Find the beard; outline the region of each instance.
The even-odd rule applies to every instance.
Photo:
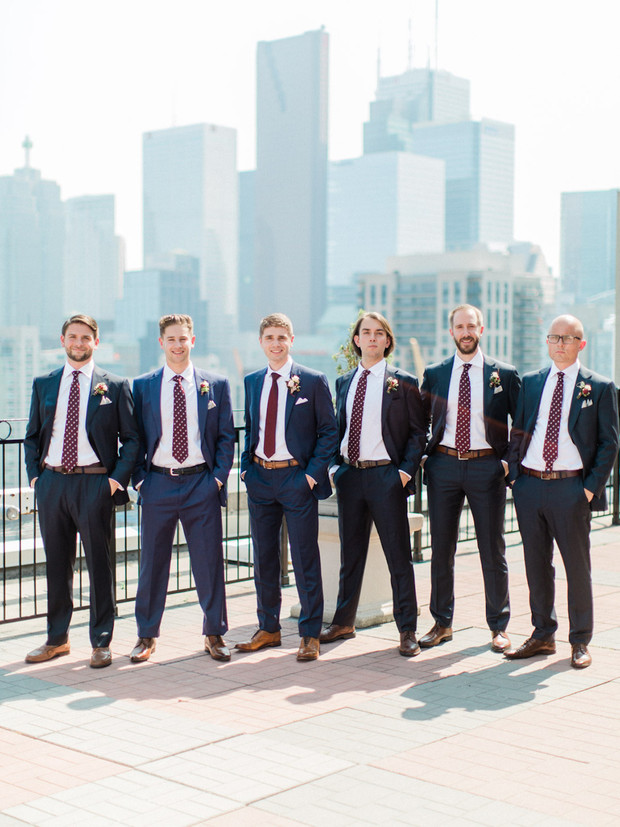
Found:
[[[72,360],[76,362],[84,362],[89,361],[92,357],[93,353],[93,349],[87,349],[82,352],[78,352],[74,351],[72,347],[66,349],[67,356]]]
[[[465,355],[469,355],[475,352],[478,347],[481,338],[474,335],[470,335],[472,336],[466,337],[472,340],[468,342],[464,342],[461,340],[455,340],[456,349],[461,353]]]

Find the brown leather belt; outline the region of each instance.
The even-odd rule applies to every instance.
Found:
[[[388,459],[382,460],[369,460],[365,461],[361,460],[354,462],[349,461],[347,458],[343,458],[346,465],[360,469],[364,469],[381,466],[391,465],[392,461]]]
[[[44,468],[51,471],[65,475],[80,474],[107,474],[107,469],[100,463],[84,466],[75,466],[72,470],[68,470],[63,466],[55,467],[45,463]]]
[[[460,460],[466,460],[479,458],[488,456],[497,455],[493,448],[475,450],[471,450],[464,452],[459,452],[457,449],[441,445],[437,445],[435,449],[436,451],[456,457]]]
[[[151,464],[149,470],[157,473],[176,477],[177,476],[192,475],[200,473],[208,468],[207,462],[196,465],[187,467],[171,468],[162,467]]]
[[[255,455],[253,461],[263,468],[271,470],[299,466],[299,462],[295,459],[285,460],[265,460]]]
[[[570,470],[552,471],[550,472],[534,470],[521,465],[520,468],[522,474],[544,480],[557,480],[574,477],[582,476],[582,470]]]

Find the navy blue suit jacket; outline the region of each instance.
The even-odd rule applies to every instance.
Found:
[[[617,391],[613,382],[581,366],[578,375],[569,414],[568,427],[570,437],[579,451],[584,470],[583,483],[585,488],[593,493],[594,497],[590,504],[592,511],[606,510],[607,506],[605,486],[611,472],[618,450],[619,433]],[[525,456],[535,428],[543,390],[550,368],[525,374],[512,431],[508,457],[510,469],[509,475],[512,482],[519,474],[519,465]],[[578,385],[583,382],[592,389],[585,397]]]
[[[229,381],[224,377],[194,368],[197,393],[198,418],[203,458],[213,475],[223,483],[220,493],[220,500],[223,507],[226,503],[226,482],[233,463],[235,436]],[[134,487],[144,479],[150,468],[154,454],[159,444],[162,434],[161,405],[161,388],[163,376],[162,368],[135,378],[133,387],[140,438],[140,450],[133,477]],[[208,382],[208,391],[201,394],[201,382]]]
[[[514,421],[521,381],[516,370],[513,366],[491,359],[484,355],[483,380],[483,407],[485,434],[489,444],[496,452],[499,459],[504,459],[508,448],[508,416]],[[430,421],[432,430],[426,451],[430,455],[443,438],[446,422],[449,388],[455,356],[451,356],[444,361],[430,366],[425,370],[421,391],[428,425]],[[496,386],[491,378],[494,372],[498,373],[500,385]]]
[[[387,364],[381,411],[383,441],[390,458],[397,468],[409,474],[411,478],[406,487],[408,493],[415,494],[415,477],[423,452],[426,440],[426,423],[417,380],[415,376]],[[339,449],[346,431],[346,402],[351,383],[358,369],[354,368],[336,380],[336,401],[339,436],[338,448],[333,461],[339,465],[344,461]],[[389,390],[388,381],[391,377],[399,384],[395,389]]]
[[[324,374],[293,363],[290,376],[299,376],[299,391],[287,395],[285,418],[285,437],[288,450],[304,471],[316,481],[313,492],[318,499],[328,498],[332,493],[328,475],[328,467],[337,445],[337,431],[332,399],[327,380]],[[260,399],[267,367],[245,377],[245,446],[241,460],[241,472],[247,471],[252,461],[259,440]]]
[[[114,478],[124,489],[128,487],[131,475],[139,450],[137,425],[134,413],[134,404],[128,381],[95,366],[91,383],[91,392],[87,406],[86,429],[89,442],[100,461],[106,468],[109,476]],[[40,475],[50,444],[60,385],[64,366],[44,376],[34,378],[30,412],[24,443],[26,466],[29,481]],[[129,498],[126,490],[115,491],[113,499],[116,504],[121,505],[127,502]],[[100,383],[106,384],[107,390],[101,395],[93,392],[94,387]],[[108,404],[105,399],[111,400]]]

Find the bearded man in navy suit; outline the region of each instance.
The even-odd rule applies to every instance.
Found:
[[[455,355],[426,369],[421,391],[432,432],[428,445],[424,471],[427,487],[432,550],[430,610],[435,622],[431,630],[420,639],[420,647],[427,648],[452,639],[452,625],[454,610],[454,566],[461,512],[466,496],[473,516],[484,581],[487,623],[491,632],[491,649],[501,653],[511,646],[506,631],[510,615],[507,565],[505,555],[504,525],[509,417],[514,418],[521,381],[514,367],[482,355],[480,340],[484,329],[481,310],[471,305],[461,305],[452,310],[450,317],[450,332],[456,347]]]
[[[79,531],[89,572],[90,592],[90,638],[93,649],[89,665],[98,669],[110,665],[115,610],[110,550],[113,507],[128,502],[127,488],[138,451],[138,437],[133,401],[128,382],[97,367],[92,357],[99,344],[98,324],[91,316],[73,315],[63,324],[61,342],[68,358],[65,366],[34,380],[30,413],[24,444],[28,478],[36,493],[40,525],[45,549],[48,602],[46,643],[28,654],[26,662],[41,662],[70,653],[68,632],[73,610],[72,583],[76,554],[76,538]]]
[[[259,341],[268,361],[268,366],[245,377],[245,447],[241,460],[241,476],[246,485],[254,556],[254,574],[257,596],[259,629],[249,641],[238,643],[237,648],[245,652],[281,644],[280,617],[281,599],[280,536],[283,515],[286,519],[295,578],[301,605],[299,624],[300,643],[297,655],[299,661],[315,660],[319,655],[319,635],[323,613],[323,595],[318,540],[318,500],[329,497],[332,492],[328,477],[328,464],[336,448],[337,431],[331,395],[325,375],[296,364],[290,356],[294,338],[292,322],[284,314],[274,313],[261,320]]]
[[[508,659],[528,658],[534,655],[556,653],[555,635],[558,625],[554,606],[555,594],[553,559],[553,539],[557,544],[565,566],[568,594],[569,640],[571,647],[571,666],[584,669],[592,663],[588,647],[593,633],[593,605],[590,556],[590,536],[591,512],[607,509],[605,486],[617,455],[619,438],[617,392],[614,383],[582,366],[577,355],[586,347],[582,322],[570,315],[562,315],[552,321],[547,338],[551,367],[525,375],[512,432],[509,452],[510,478],[513,482],[513,494],[523,545],[527,579],[529,588],[533,633],[521,646],[505,653]]]
[[[139,490],[142,507],[140,572],[135,609],[139,638],[130,656],[132,662],[146,662],[155,649],[165,605],[174,533],[180,520],[186,539],[196,588],[203,615],[204,649],[215,660],[230,660],[230,652],[222,637],[228,628],[226,608],[221,507],[226,506],[226,482],[233,462],[235,438],[229,382],[226,378],[195,368],[190,359],[195,340],[191,316],[173,313],[159,319],[160,345],[167,359],[164,367],[135,379],[133,386],[140,437],[140,451],[133,478],[134,486]]]

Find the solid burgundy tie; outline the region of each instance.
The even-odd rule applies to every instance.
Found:
[[[360,445],[364,403],[367,386],[367,378],[370,372],[368,369],[364,369],[359,378],[353,402],[349,431],[348,444],[347,452],[349,461],[352,463],[358,462],[360,455]]]
[[[175,382],[173,397],[173,428],[172,455],[174,459],[181,463],[187,459],[189,453],[188,448],[187,418],[186,401],[185,391],[182,386],[182,376],[177,374],[173,377]]]
[[[469,375],[470,363],[464,364],[459,384],[458,407],[456,427],[455,444],[456,449],[462,453],[469,451],[471,442],[470,432],[471,428],[471,385]]]
[[[72,372],[73,378],[70,388],[61,460],[62,465],[67,471],[71,471],[77,466],[78,458],[78,435],[80,396],[79,377],[81,371],[75,370]]]
[[[564,372],[557,372],[557,382],[552,396],[547,427],[544,440],[543,451],[543,458],[545,461],[545,472],[550,473],[553,469],[553,465],[558,456],[558,450],[559,432],[563,400],[563,384]]]
[[[277,381],[281,376],[277,373],[271,373],[272,385],[269,393],[266,416],[265,428],[264,449],[266,457],[269,458],[275,453],[276,447],[276,429],[278,406],[278,388]]]

